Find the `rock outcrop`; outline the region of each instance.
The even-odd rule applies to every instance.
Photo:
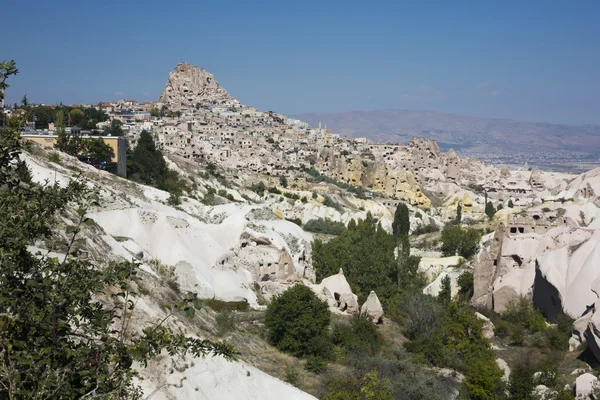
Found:
[[[239,102],[229,95],[225,89],[221,87],[213,75],[201,68],[182,62],[181,61],[169,75],[167,82],[160,97],[160,101],[167,104],[186,105],[190,105],[194,106],[198,103],[201,105],[218,105],[228,107],[233,107],[239,105]]]
[[[576,391],[576,400],[590,400],[595,399],[592,393],[600,387],[600,385],[597,377],[590,373],[586,373],[577,377],[575,385]]]
[[[373,323],[378,324],[382,322],[383,313],[383,309],[381,304],[375,292],[371,291],[367,299],[361,308],[360,312],[368,317]]]
[[[332,311],[337,311],[346,312],[352,314],[357,314],[359,311],[358,300],[357,296],[353,294],[350,286],[345,277],[342,269],[340,269],[339,273],[323,279],[319,285],[313,285],[312,288],[316,293],[327,301]]]

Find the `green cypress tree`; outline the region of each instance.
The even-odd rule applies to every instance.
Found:
[[[438,294],[438,301],[443,304],[447,304],[450,303],[451,299],[451,280],[450,278],[447,274],[442,280],[442,285],[439,293]]]
[[[488,217],[492,218],[494,215],[496,211],[491,201],[488,201],[486,204],[485,212]]]
[[[462,219],[462,205],[460,202],[457,207],[456,220],[456,222],[460,224]]]
[[[509,199],[508,206],[509,208],[513,208],[514,207],[514,203],[513,203],[512,199]]]
[[[401,237],[408,234],[410,230],[410,224],[408,208],[405,203],[399,203],[396,209],[394,216],[394,220],[392,225],[393,235],[397,237]]]

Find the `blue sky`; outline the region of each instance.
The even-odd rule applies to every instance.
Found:
[[[330,0],[278,1],[40,1],[17,1],[3,8],[0,59],[16,59],[21,74],[11,79],[7,99],[12,104],[26,94],[31,102],[56,103],[96,102],[130,97],[140,101],[157,99],[171,70],[180,59],[209,70],[229,92],[245,104],[285,113],[388,109],[426,109],[477,116],[578,124],[600,124],[600,1],[533,0],[523,1],[375,1]]]

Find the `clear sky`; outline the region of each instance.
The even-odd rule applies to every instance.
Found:
[[[206,68],[234,96],[244,104],[285,113],[388,109],[425,109],[479,116],[578,124],[600,124],[600,0],[534,0],[354,1],[350,0],[256,1],[219,0],[141,1],[62,1],[18,0],[1,9],[0,59],[16,59],[21,74],[11,79],[7,99],[12,104],[26,93],[31,103],[92,102],[130,98],[140,101],[157,99],[172,68],[181,60]]]

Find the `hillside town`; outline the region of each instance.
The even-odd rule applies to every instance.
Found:
[[[33,183],[67,189],[81,178],[95,198],[89,208],[68,209],[61,222],[71,234],[77,223],[85,225],[76,262],[127,262],[140,266],[135,304],[130,329],[131,339],[146,332],[150,320],[171,318],[170,328],[213,340],[225,338],[240,348],[240,360],[229,362],[228,353],[195,363],[182,356],[159,357],[140,370],[142,392],[161,399],[183,398],[220,399],[234,393],[241,399],[254,387],[252,399],[347,398],[322,396],[323,391],[334,391],[322,374],[341,367],[360,372],[362,363],[381,363],[389,345],[412,372],[411,381],[403,381],[404,367],[394,366],[388,382],[400,400],[415,384],[427,394],[417,398],[453,400],[472,390],[467,384],[492,375],[493,384],[481,398],[510,399],[524,359],[534,352],[541,360],[527,373],[554,376],[531,389],[541,399],[557,399],[563,394],[589,400],[600,382],[584,360],[573,360],[578,353],[600,361],[600,322],[595,314],[600,273],[595,267],[600,242],[599,169],[576,175],[533,168],[490,165],[450,150],[443,152],[434,140],[414,136],[407,144],[376,143],[364,138],[343,138],[321,125],[314,126],[278,113],[243,105],[224,90],[209,71],[181,62],[171,71],[159,100],[142,103],[131,100],[62,106],[15,105],[5,111],[8,122],[19,125],[23,162]],[[313,319],[312,300],[327,317],[320,333],[325,345],[311,343],[306,353],[292,353],[265,335],[269,312],[288,292],[301,297],[301,304],[283,311],[285,322],[302,309]],[[27,250],[67,257],[71,250],[63,239],[30,242]],[[464,354],[451,349],[454,332],[467,332]],[[177,314],[163,304],[175,298],[193,304]],[[371,349],[344,337],[370,331]],[[199,397],[201,374],[215,381],[206,397]],[[548,363],[554,356],[565,371],[561,376]],[[296,381],[281,363],[302,371]],[[419,322],[427,333],[420,337],[410,330]],[[446,342],[441,351],[428,334]],[[466,361],[487,366],[473,370]],[[91,152],[92,137],[101,145]],[[420,320],[424,312],[438,314]]]

